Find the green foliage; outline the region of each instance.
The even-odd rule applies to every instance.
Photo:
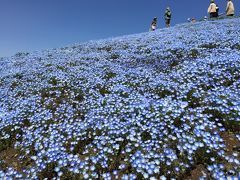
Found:
[[[207,154],[206,149],[205,147],[201,147],[197,149],[194,155],[194,159],[196,164],[211,165],[212,163],[211,159],[209,158],[213,157],[217,159],[219,157],[216,151],[211,151],[208,153]]]
[[[118,75],[116,73],[109,71],[111,72],[107,72],[103,78],[107,80],[111,80],[109,79],[116,77]]]
[[[54,85],[55,87],[58,83],[58,79],[55,77],[51,77],[48,82],[48,83]]]
[[[190,54],[189,54],[191,58],[197,58],[200,54],[197,49],[191,49],[190,52]]]
[[[13,81],[12,82],[10,86],[11,89],[13,90],[21,84],[17,81],[15,80]]]
[[[209,114],[213,115],[212,116],[212,118],[213,120],[218,119],[222,119],[227,117],[228,116],[224,113],[223,113],[216,109],[208,109],[204,111],[204,113]]]
[[[219,45],[218,44],[210,43],[208,44],[204,44],[200,45],[200,48],[209,49],[215,49],[219,47]]]
[[[54,65],[51,64],[46,64],[45,67],[50,67]]]
[[[112,47],[110,46],[106,46],[104,47],[100,47],[96,49],[99,51],[107,51],[109,54],[112,50]]]
[[[205,109],[204,112],[206,114],[211,115],[212,122],[213,121],[215,121],[217,119],[221,122],[226,130],[233,132],[240,132],[240,122],[231,120],[229,120],[230,114],[227,114],[216,109]]]
[[[147,141],[152,139],[152,137],[150,133],[146,131],[145,131],[141,134],[141,138],[143,141]]]
[[[125,92],[121,92],[120,95],[120,96],[124,98],[128,98],[129,97],[129,93]]]
[[[28,119],[24,119],[22,122],[23,126],[26,127],[30,127],[31,125],[30,121]]]
[[[170,66],[172,68],[173,68],[179,65],[180,61],[176,60],[172,61],[172,62]]]
[[[240,122],[238,121],[236,121],[226,120],[222,122],[224,127],[228,130],[232,132],[234,132],[239,133],[240,131]]]
[[[38,173],[37,174],[38,178],[41,179],[47,178],[51,179],[58,176],[57,175],[57,174],[54,170],[54,169],[57,165],[57,164],[56,162],[52,162],[48,164],[47,164],[45,169]]]
[[[182,59],[184,56],[184,54],[183,49],[179,49],[181,48],[177,49],[168,49],[168,50],[172,55],[178,59]]]
[[[97,84],[96,87],[101,95],[104,96],[111,93],[108,89],[108,88],[100,84]]]
[[[120,55],[116,53],[115,53],[111,54],[110,60],[111,59],[115,60],[121,57],[120,56]]]
[[[17,139],[20,140],[17,137],[17,135],[20,135],[21,136],[23,132],[22,131],[21,129],[17,129],[13,127],[15,126],[8,126],[2,129],[0,134],[3,134],[4,133],[9,135],[9,137],[5,139],[0,139],[0,152],[6,150],[11,147],[13,146]]]
[[[23,75],[19,73],[16,73],[13,77],[19,80],[21,80],[23,77]]]
[[[85,101],[84,100],[84,94],[82,90],[79,90],[79,91],[75,97],[75,100],[79,102]]]
[[[130,45],[126,44],[124,46],[123,44],[123,49],[126,50],[130,47],[128,46]]]
[[[180,118],[176,118],[178,119],[175,119],[173,124],[174,126],[180,128],[183,124],[183,120],[182,122]]]
[[[86,146],[90,144],[91,144],[94,139],[92,138],[88,138],[84,140],[79,140],[77,144],[75,146],[73,151],[71,152],[74,154],[80,154],[81,155],[85,149]]]
[[[240,50],[240,44],[236,44],[231,47],[233,49]]]
[[[74,174],[73,172],[69,172],[66,168],[61,168],[62,173],[63,171],[63,176],[61,176],[61,180],[79,180],[84,178],[79,174]]]
[[[200,107],[201,106],[200,101],[201,103],[201,99],[197,97],[194,96],[194,94],[196,91],[197,90],[193,89],[187,93],[187,97],[186,101],[188,101],[188,103],[189,107],[194,108]]]
[[[62,71],[65,71],[67,69],[63,66],[58,65],[57,68],[58,69]]]
[[[164,98],[168,96],[175,95],[175,92],[171,92],[170,90],[166,89],[165,89],[159,88],[161,89],[157,89],[155,93],[161,98]]]
[[[17,57],[21,57],[21,58],[26,56],[30,54],[26,52],[19,52],[14,55]]]
[[[144,51],[145,54],[151,54],[152,50],[150,48],[146,48]]]

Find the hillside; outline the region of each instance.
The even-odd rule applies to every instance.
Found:
[[[65,48],[48,50],[31,53],[19,53],[12,57],[0,59],[0,178],[6,177],[38,179],[60,177],[64,179],[130,179],[188,179],[209,178],[216,179],[240,176],[240,34],[240,18],[178,25],[168,29],[162,29],[152,32],[98,41],[94,41]]]

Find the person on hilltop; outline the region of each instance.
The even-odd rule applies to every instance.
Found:
[[[214,4],[214,0],[211,0],[211,2],[208,8],[208,13],[210,14],[210,18],[216,18],[217,16],[217,7],[215,3]]]
[[[170,27],[171,16],[172,16],[170,8],[171,7],[167,7],[165,13],[164,17],[165,16],[166,27]]]
[[[217,4],[216,5],[216,17],[219,17],[219,8]]]
[[[157,17],[153,17],[155,18],[153,19],[151,24],[150,31],[155,31],[157,28]]]
[[[193,17],[194,18],[190,18],[186,19],[189,21],[187,22],[194,23],[196,22],[196,19]]]
[[[229,16],[234,16],[234,5],[232,1],[230,0],[228,0],[226,11],[226,15]]]

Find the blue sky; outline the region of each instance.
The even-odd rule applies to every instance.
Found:
[[[164,27],[164,21],[163,17],[164,11],[167,5],[171,7],[173,15],[173,19],[172,24],[184,23],[188,17],[196,17],[197,19],[207,15],[207,9],[210,0],[37,0],[0,0],[0,57],[13,55],[17,52],[25,51],[29,52],[37,50],[60,47],[85,41],[138,33],[148,31],[151,20],[156,15],[159,19],[159,28]],[[224,12],[226,4],[226,0],[218,0],[217,3],[220,7],[220,12]],[[234,0],[236,11],[240,13],[240,1]]]

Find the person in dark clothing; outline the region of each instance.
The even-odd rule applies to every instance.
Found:
[[[216,17],[219,17],[219,8],[217,4],[216,5]]]
[[[170,7],[167,7],[165,13],[164,17],[165,16],[166,27],[170,27],[171,17],[172,16],[171,12]]]
[[[157,28],[157,17],[153,17],[155,18],[153,19],[151,24],[150,31],[155,31]]]

